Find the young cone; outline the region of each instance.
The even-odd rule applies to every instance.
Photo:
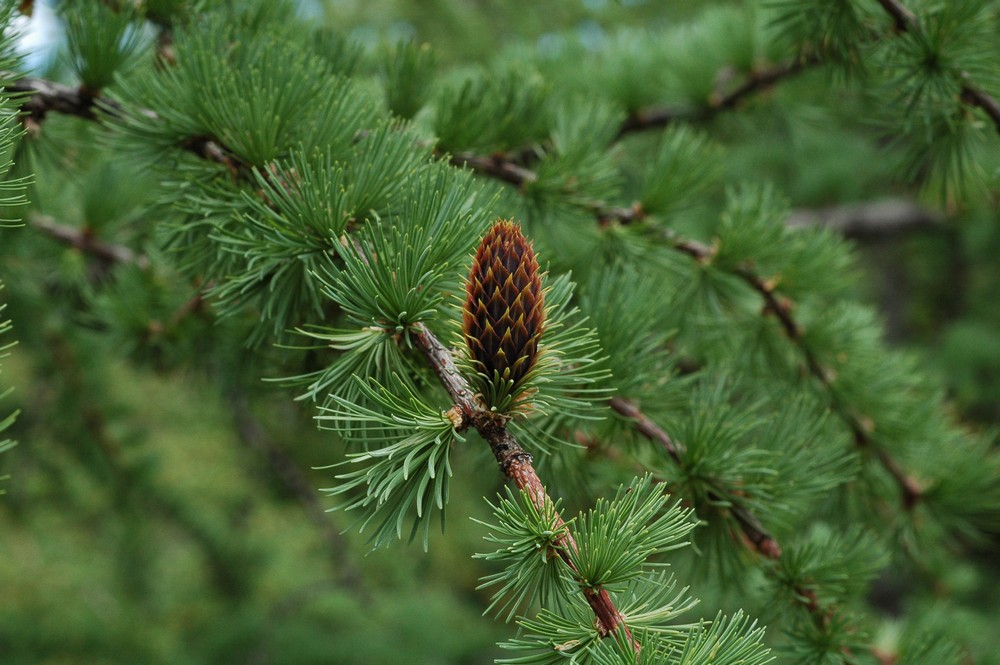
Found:
[[[485,234],[477,250],[466,286],[466,300],[463,319],[463,332],[473,365],[487,380],[486,397],[492,407],[504,408],[508,398],[515,398],[525,379],[538,361],[538,342],[544,327],[544,299],[538,265],[532,246],[523,235],[518,224],[508,220],[499,220]]]

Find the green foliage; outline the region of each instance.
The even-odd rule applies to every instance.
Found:
[[[419,44],[401,42],[384,58],[381,69],[387,107],[394,114],[405,119],[412,119],[428,100],[435,71],[435,63],[434,54],[429,44]]]
[[[570,557],[582,584],[593,588],[610,587],[631,581],[643,573],[643,565],[652,557],[685,545],[681,540],[697,525],[691,518],[691,509],[684,510],[678,505],[665,509],[669,496],[664,494],[662,488],[654,488],[651,477],[647,476],[626,489],[622,488],[610,502],[599,498],[594,508],[578,518],[576,525],[577,550]]]
[[[147,43],[131,5],[114,6],[103,3],[77,2],[68,16],[66,28],[67,46],[72,69],[89,91],[96,93],[111,84],[117,73],[121,72],[141,51]]]
[[[344,505],[343,510],[361,509],[365,512],[360,531],[373,524],[372,542],[377,547],[402,536],[404,519],[411,508],[416,512],[409,538],[413,538],[422,524],[424,549],[427,549],[429,514],[435,508],[442,512],[448,497],[448,481],[452,473],[449,456],[454,434],[454,424],[438,410],[426,404],[401,381],[396,381],[391,390],[356,376],[362,395],[373,408],[365,408],[333,396],[335,406],[317,416],[320,421],[364,423],[363,431],[366,443],[374,447],[366,452],[351,454],[344,465],[364,465],[361,469],[337,475],[338,486],[325,490],[332,495],[351,494],[360,488],[365,495],[352,498]]]
[[[499,150],[513,149],[542,140],[546,135],[551,122],[547,104],[549,100],[547,87],[540,75],[528,67],[514,64],[492,71],[478,70],[442,87],[435,102],[433,126],[439,149],[447,151],[473,150],[488,153]]]
[[[16,411],[0,418],[0,433],[2,433],[12,425],[17,416]],[[0,319],[0,335],[7,336],[11,329],[11,324],[9,320],[4,320]],[[0,359],[6,358],[13,343],[6,341],[0,348]],[[15,444],[11,439],[0,439],[0,453],[10,448]],[[13,388],[7,387],[0,390],[0,400],[8,397]],[[0,304],[0,317],[6,308],[7,304]]]
[[[685,125],[667,129],[660,140],[659,148],[654,158],[646,169],[643,185],[639,196],[644,212],[666,220],[685,211],[695,205],[715,188],[717,183],[719,162],[715,153],[717,149],[702,135]]]
[[[540,602],[544,606],[554,606],[570,595],[572,587],[567,568],[555,563],[558,555],[555,549],[568,531],[568,525],[558,523],[557,516],[561,507],[559,502],[547,503],[539,509],[526,492],[514,492],[506,487],[506,496],[498,496],[497,504],[490,504],[493,511],[493,522],[481,522],[490,532],[484,537],[488,542],[497,544],[500,548],[490,553],[476,554],[476,558],[508,564],[504,570],[484,577],[479,588],[499,587],[493,592],[491,604],[486,611],[495,611],[499,615],[507,612],[505,620],[510,621],[518,611]]]
[[[978,94],[997,96],[996,2],[905,2],[913,17],[887,14],[888,3],[798,0],[752,3],[584,3],[570,7],[494,2],[489,16],[466,2],[374,4],[168,1],[145,3],[60,3],[70,57],[63,73],[98,110],[52,107],[17,116],[20,97],[1,108],[4,172],[2,207],[21,202],[21,173],[38,173],[28,228],[4,232],[0,264],[23,351],[5,363],[25,400],[14,433],[24,444],[2,456],[15,472],[0,512],[14,608],[0,613],[0,639],[17,663],[70,658],[138,662],[344,662],[695,663],[994,662],[994,551],[1000,523],[1000,469],[989,390],[994,383],[997,132]],[[497,217],[520,221],[545,268],[545,321],[537,364],[517,387],[477,375],[459,331],[470,251]],[[810,209],[901,194],[932,207],[937,187],[950,229],[917,249],[893,239],[858,247],[828,228],[800,228]],[[888,331],[860,268],[922,274],[890,299]],[[930,286],[921,338],[899,331],[899,301]],[[469,520],[453,518],[443,538],[429,524],[447,511],[485,526],[492,551],[475,556]],[[525,492],[506,487],[487,516],[478,500],[498,483],[496,462]],[[404,537],[420,538],[426,553],[360,556]],[[603,637],[594,611],[610,602],[626,624]],[[111,618],[57,601],[81,587]],[[956,367],[957,407],[934,373]],[[517,624],[495,630],[472,616],[485,609]],[[60,572],[50,586],[25,584],[48,570]],[[963,424],[970,403],[987,426]],[[428,349],[430,334],[453,347]]]

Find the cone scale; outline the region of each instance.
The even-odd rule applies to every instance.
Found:
[[[527,377],[538,361],[538,345],[544,326],[544,297],[538,264],[532,245],[523,235],[518,224],[508,220],[498,220],[486,233],[479,244],[466,285],[466,299],[463,318],[463,332],[473,366],[487,381],[486,398],[497,408],[508,397],[515,397]]]

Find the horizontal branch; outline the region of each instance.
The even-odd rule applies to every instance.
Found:
[[[100,239],[89,229],[80,229],[60,224],[50,217],[42,215],[33,215],[30,219],[29,224],[63,245],[71,247],[91,256],[107,264],[133,264],[143,269],[149,268],[149,261],[146,256],[138,254],[128,247],[106,242]]]
[[[816,210],[801,209],[793,211],[786,221],[786,225],[792,228],[809,227],[825,227],[846,237],[858,239],[874,239],[899,235],[912,232],[944,229],[944,218],[938,213],[905,199],[888,199],[872,202],[829,207]]]
[[[456,367],[450,352],[423,323],[413,324],[411,338],[436,374],[460,413],[463,426],[473,426],[488,443],[502,473],[527,494],[539,511],[548,511],[554,504],[532,465],[532,456],[524,450],[506,428],[504,419],[479,402],[472,388]],[[599,631],[603,637],[620,628],[639,652],[640,645],[634,641],[625,621],[605,589],[582,586],[581,590],[597,618]],[[556,513],[554,530],[561,533],[556,551],[565,564],[575,573],[579,573],[569,554],[577,551],[577,545],[563,519]]]
[[[24,77],[7,84],[3,90],[8,94],[22,98],[21,108],[34,122],[39,123],[50,113],[58,113],[95,121],[99,119],[98,109],[111,116],[122,116],[125,110],[119,103],[107,97],[80,87],[75,87],[34,77]],[[213,137],[195,136],[181,142],[178,146],[204,159],[225,166],[235,178],[246,167],[233,153]],[[160,118],[153,110],[141,109],[139,113],[155,120]],[[0,78],[12,78],[17,75],[8,73],[6,77],[0,74]]]
[[[9,95],[26,97],[20,108],[37,121],[43,120],[48,113],[53,112],[93,120],[97,118],[96,112],[99,104],[104,108],[110,110],[121,110],[119,105],[81,87],[75,87],[35,77],[23,77],[5,85],[4,92]],[[18,75],[8,72],[0,74],[1,79],[12,79]]]
[[[751,70],[741,84],[729,93],[712,95],[705,104],[691,108],[659,107],[639,110],[629,115],[623,123],[616,138],[618,140],[631,133],[645,130],[662,128],[677,121],[704,122],[712,119],[722,112],[736,108],[745,100],[757,93],[769,89],[782,80],[794,77],[812,66],[820,64],[819,58],[805,57],[759,69]]]
[[[449,156],[449,162],[454,166],[470,168],[475,171],[513,185],[519,189],[538,180],[537,174],[525,167],[521,166],[512,159],[500,153],[486,156],[463,152]]]

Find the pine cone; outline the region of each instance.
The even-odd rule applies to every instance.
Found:
[[[471,268],[466,287],[467,296],[463,320],[463,331],[473,364],[493,386],[493,397],[498,401],[514,393],[538,361],[538,344],[544,325],[544,299],[538,264],[531,244],[523,235],[518,224],[508,220],[499,220],[490,228],[481,241]]]

